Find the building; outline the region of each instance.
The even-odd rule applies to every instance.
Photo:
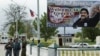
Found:
[[[100,36],[97,36],[96,39],[96,43],[97,45],[100,44]]]
[[[56,38],[56,42],[59,46],[64,47],[62,46],[66,46],[66,47],[74,43],[74,34],[58,34],[58,37]]]

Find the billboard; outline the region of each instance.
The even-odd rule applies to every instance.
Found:
[[[95,27],[100,20],[100,1],[74,1],[60,0],[48,0],[47,4],[48,2],[47,9],[48,14],[47,25],[49,27]]]

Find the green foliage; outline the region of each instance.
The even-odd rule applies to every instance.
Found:
[[[46,13],[43,13],[45,14],[41,16],[40,23],[40,34],[41,38],[45,38],[45,42],[46,41],[52,37],[50,36],[53,36],[59,32],[56,30],[58,28],[51,27],[47,27],[46,20],[47,22],[47,18],[48,18]],[[33,23],[34,26],[37,31],[37,21],[36,23],[37,19],[38,18],[36,18]]]
[[[84,40],[83,38],[83,42],[81,37],[81,39],[79,38],[75,38],[74,41],[75,39],[75,43],[80,43],[84,42],[85,43],[89,43],[89,45],[94,45],[96,42],[97,41],[91,42],[91,40],[86,38]]]
[[[42,38],[40,39],[41,43],[42,46],[40,47],[47,47],[52,44],[55,40],[54,39],[50,39],[45,42],[46,41]],[[28,42],[29,44],[38,45],[38,41],[36,40],[35,39],[33,43],[32,40],[29,40]]]
[[[25,33],[25,26],[23,22],[20,22],[18,19],[18,33],[20,34]],[[16,28],[15,21],[13,25],[13,22],[10,26],[8,33],[9,34],[12,36],[14,36],[15,30],[16,32]]]
[[[28,22],[25,27],[26,29],[27,36],[30,40],[30,37],[34,36],[33,35],[32,31],[32,27]]]
[[[77,32],[75,35],[75,37],[81,37],[81,39],[83,39],[87,38],[92,42],[94,42],[96,38],[96,36],[100,35],[100,29],[96,27],[97,28],[88,27],[84,27],[83,29],[82,27],[82,32]],[[99,25],[98,23],[97,27]]]
[[[87,37],[92,41],[90,42],[94,42],[94,41],[96,38],[96,36],[100,35],[100,29],[98,28],[82,28],[83,34],[84,32],[83,37]]]
[[[12,24],[9,29],[8,35],[9,34],[12,36],[14,36],[15,31],[15,27],[14,24]]]
[[[75,37],[82,37],[82,32],[77,32],[75,35]]]

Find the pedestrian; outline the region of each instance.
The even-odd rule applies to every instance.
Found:
[[[13,43],[11,38],[9,41],[5,46],[6,52],[5,56],[12,56],[12,51]]]
[[[23,37],[22,40],[22,49],[21,56],[26,56],[26,48],[27,42],[25,37]]]
[[[19,41],[18,43],[18,38],[17,37],[14,41],[13,46],[13,52],[14,56],[19,56],[20,49],[21,49]]]

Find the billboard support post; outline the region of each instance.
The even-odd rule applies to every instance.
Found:
[[[64,25],[64,40],[63,38],[64,42],[64,48],[65,46],[65,39],[66,41],[65,37],[66,31],[66,27]]]

